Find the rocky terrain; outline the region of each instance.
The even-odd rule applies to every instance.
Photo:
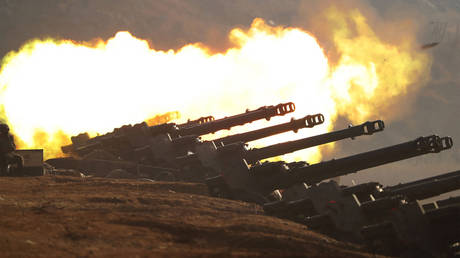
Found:
[[[124,179],[83,178],[47,175],[42,177],[12,178],[0,177],[0,248],[2,257],[92,257],[96,256],[113,257],[224,257],[233,256],[244,257],[251,256],[274,257],[371,257],[357,246],[339,242],[317,233],[308,230],[305,226],[276,218],[265,216],[259,205],[208,197],[205,185],[188,183],[148,182]]]

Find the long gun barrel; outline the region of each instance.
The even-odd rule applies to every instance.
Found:
[[[241,114],[216,120],[211,116],[204,117],[181,124],[167,123],[153,126],[149,126],[144,122],[133,125],[125,125],[119,128],[115,128],[113,132],[91,138],[87,133],[83,133],[77,136],[71,137],[73,144],[60,147],[64,153],[74,153],[80,155],[84,155],[98,148],[110,148],[111,146],[120,145],[125,148],[136,147],[142,147],[147,140],[147,138],[161,134],[168,133],[174,138],[178,136],[195,135],[201,135],[217,131],[223,129],[228,129],[237,125],[242,125],[262,118],[269,119],[275,116],[280,116],[294,111],[295,107],[294,103],[290,102],[289,103],[279,104],[275,106],[265,106],[253,111],[247,111]]]
[[[455,204],[460,204],[460,196],[455,196],[457,197],[449,197],[451,198],[436,201],[436,202],[440,208],[441,207],[442,207]]]
[[[118,128],[115,128],[112,132],[91,138],[89,137],[88,133],[84,133],[71,137],[71,140],[73,144],[65,146],[61,148],[64,153],[68,153],[77,151],[77,153],[86,153],[96,148],[109,145],[113,143],[119,143],[125,141],[122,143],[133,143],[132,140],[140,144],[145,141],[143,136],[147,136],[151,133],[155,134],[158,133],[167,133],[169,132],[174,133],[177,129],[175,128],[188,128],[210,122],[215,120],[213,116],[206,116],[193,120],[189,120],[185,123],[180,124],[166,123],[149,127],[146,122],[144,122],[132,125],[124,125]]]
[[[423,205],[424,210],[426,211],[435,209],[439,207],[443,207],[451,205],[460,205],[460,196],[455,196],[457,197],[450,197],[446,199],[438,200],[434,202],[428,203]]]
[[[289,122],[260,129],[239,134],[232,135],[212,140],[216,143],[225,145],[237,142],[248,142],[278,134],[292,130],[292,131],[296,132],[300,129],[305,128],[311,128],[324,122],[324,116],[321,114],[317,114],[313,115],[309,115],[300,119],[296,119],[292,118]]]
[[[63,153],[74,153],[80,155],[84,155],[90,152],[95,149],[101,148],[107,146],[113,146],[120,143],[130,145],[135,145],[142,144],[149,133],[149,128],[146,122],[136,124],[132,125],[123,125],[122,127],[116,128],[111,132],[91,138],[89,137],[88,133],[82,133],[76,136],[71,137],[72,144],[60,147]]]
[[[420,200],[433,197],[447,192],[456,190],[460,189],[460,170],[440,175],[411,182],[383,188],[383,191],[376,195],[375,197],[387,196],[392,195],[402,195],[411,200]]]
[[[369,121],[357,126],[353,126],[346,129],[323,134],[292,141],[285,142],[257,149],[250,149],[245,155],[245,160],[250,164],[256,163],[256,161],[289,153],[299,150],[332,142],[348,138],[352,138],[363,135],[371,135],[377,132],[383,131],[384,127],[384,122],[381,120],[378,120],[370,122]]]
[[[207,116],[205,117],[201,117],[197,119],[193,120],[191,120],[189,119],[186,123],[180,124],[177,125],[178,129],[192,127],[198,125],[210,122],[215,120],[216,119],[212,116]]]
[[[252,111],[247,111],[244,113],[212,121],[202,124],[191,127],[179,129],[178,133],[182,136],[191,135],[203,135],[215,132],[224,129],[228,129],[234,126],[241,125],[261,119],[265,119],[268,120],[272,117],[277,116],[281,116],[291,112],[295,111],[295,105],[291,102],[287,102],[289,103],[284,103],[273,106],[264,106]]]
[[[342,158],[332,160],[294,169],[287,175],[282,178],[279,183],[279,188],[284,189],[301,182],[305,182],[309,184],[314,184],[326,179],[345,175],[369,168],[379,166],[384,164],[398,161],[430,153],[437,153],[443,150],[450,149],[454,143],[450,137],[441,137],[433,135],[426,137],[420,137],[414,140],[399,144],[371,151]]]

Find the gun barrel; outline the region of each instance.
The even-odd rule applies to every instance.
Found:
[[[437,205],[440,207],[444,207],[449,205],[460,204],[460,196],[455,196],[457,197],[449,197],[451,198],[436,201]]]
[[[431,135],[433,136],[421,137],[414,140],[367,152],[332,160],[294,169],[279,182],[281,189],[289,187],[300,182],[305,182],[310,184],[314,184],[326,179],[345,175],[369,168],[379,166],[388,163],[394,162],[429,153],[437,153],[443,150],[450,149],[453,144],[451,137],[442,137]]]
[[[285,142],[257,149],[250,149],[245,155],[245,159],[249,164],[253,164],[259,160],[289,153],[299,150],[332,142],[348,138],[352,138],[363,135],[371,135],[377,132],[383,131],[384,127],[384,122],[381,120],[369,121],[357,126],[353,126],[346,129],[327,133],[292,141]]]
[[[454,197],[450,197],[446,199],[438,200],[436,201],[423,204],[422,206],[425,211],[433,210],[438,208],[452,205],[456,205],[460,204],[460,196],[456,196]]]
[[[244,142],[244,143],[252,141],[274,135],[278,134],[292,130],[292,131],[296,132],[300,129],[305,128],[311,128],[324,122],[324,115],[320,114],[306,116],[300,119],[296,119],[292,118],[289,122],[268,127],[260,129],[239,134],[232,135],[212,140],[216,143],[220,143],[224,145],[237,142]]]
[[[234,126],[241,125],[255,121],[264,118],[268,120],[272,117],[277,116],[281,116],[294,111],[295,107],[294,103],[288,102],[289,103],[284,103],[273,106],[264,106],[252,111],[248,110],[244,113],[216,120],[190,127],[179,129],[179,135],[183,136],[188,135],[203,135],[215,132],[224,129],[229,129]]]
[[[179,129],[191,127],[202,124],[210,122],[215,120],[216,119],[212,116],[207,116],[205,117],[201,117],[197,119],[193,120],[191,120],[189,119],[186,123],[180,124],[177,125],[177,126]]]
[[[436,196],[447,192],[456,190],[460,189],[460,170],[432,177],[394,186],[385,187],[381,193],[381,194],[385,196],[394,195],[403,195],[410,200],[420,200]]]
[[[112,145],[116,142],[129,142],[129,144],[136,146],[144,144],[146,135],[149,135],[149,128],[146,122],[136,124],[132,125],[123,125],[122,127],[116,128],[111,132],[91,138],[89,137],[88,133],[82,133],[76,136],[71,137],[72,144],[70,145],[62,146],[61,149],[64,153],[74,153],[79,155],[83,155],[88,153],[96,149],[106,145]]]

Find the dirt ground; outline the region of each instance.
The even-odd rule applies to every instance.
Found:
[[[309,230],[303,225],[263,215],[263,210],[258,205],[208,197],[206,188],[203,184],[158,182],[145,182],[137,180],[93,178],[83,178],[47,175],[42,177],[0,178],[0,257],[91,257],[95,256],[136,257],[227,257],[231,256],[296,257],[367,257],[373,256],[362,252],[360,247],[339,242]]]

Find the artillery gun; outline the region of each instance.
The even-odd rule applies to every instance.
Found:
[[[366,122],[360,125],[351,127],[345,129],[301,139],[277,144],[258,149],[247,149],[245,145],[241,143],[236,143],[217,148],[213,143],[204,144],[196,146],[196,153],[178,158],[180,162],[200,163],[204,167],[211,168],[222,176],[210,178],[206,181],[210,190],[213,195],[222,195],[213,191],[218,190],[226,191],[224,186],[220,183],[223,179],[229,187],[234,188],[246,189],[247,191],[260,192],[266,193],[268,191],[259,191],[249,182],[256,181],[264,182],[269,181],[267,177],[272,178],[273,174],[269,170],[288,171],[288,165],[283,162],[273,162],[260,165],[254,165],[250,167],[248,163],[255,163],[261,159],[272,157],[315,146],[347,138],[352,138],[363,135],[371,135],[384,129],[384,123],[380,120],[370,122]],[[297,169],[306,165],[301,162],[299,163],[290,163],[289,166]],[[262,170],[267,172],[265,179],[262,175]],[[224,187],[220,190],[218,185]],[[274,178],[275,182],[278,179]]]
[[[61,147],[64,153],[71,153],[77,158],[61,158],[48,160],[47,163],[58,168],[86,168],[85,172],[92,174],[96,173],[100,174],[108,168],[112,168],[121,161],[133,164],[123,166],[135,167],[140,163],[151,168],[151,174],[155,174],[154,171],[164,171],[177,172],[179,168],[174,164],[166,162],[178,155],[184,155],[193,144],[198,141],[198,136],[189,134],[196,134],[200,135],[224,129],[228,129],[233,126],[240,125],[264,118],[268,120],[272,117],[285,115],[295,110],[295,105],[291,102],[272,106],[264,106],[252,111],[248,110],[244,113],[216,120],[211,117],[205,117],[179,125],[168,123],[155,126],[148,126],[145,122],[131,126],[127,125],[117,128],[113,132],[90,139],[87,133],[72,137],[73,144]],[[312,126],[324,122],[324,117],[319,114],[307,117],[309,124],[303,126]],[[297,120],[292,123],[293,131],[301,128]],[[90,165],[92,161],[95,165]]]
[[[449,137],[440,138],[442,137],[432,135],[427,137],[420,137],[414,140],[399,144],[375,150],[346,157],[318,163],[312,165],[295,163],[294,165],[283,162],[269,162],[256,166],[251,167],[250,173],[246,173],[245,177],[231,177],[231,171],[221,176],[209,179],[206,182],[212,195],[235,199],[238,192],[250,192],[265,196],[278,189],[284,189],[283,194],[283,198],[287,200],[296,200],[302,198],[302,193],[309,188],[303,186],[311,186],[327,179],[352,173],[355,173],[361,170],[430,153],[436,153],[452,147],[452,139]],[[301,185],[301,191],[296,187],[292,187]],[[247,166],[243,159],[243,164]]]
[[[201,141],[197,135],[190,135],[173,139],[164,135],[161,135],[152,139],[150,143],[152,153],[155,158],[166,164],[180,164],[180,166],[190,166],[190,163],[184,162],[177,163],[176,157],[186,156],[190,153],[201,152],[203,146],[216,146],[216,148],[221,148],[233,143],[239,143],[244,144],[248,142],[260,139],[289,131],[297,132],[299,130],[303,128],[310,128],[323,123],[325,117],[321,114],[317,114],[313,115],[308,115],[302,118],[298,119],[293,118],[288,122],[243,133],[237,134],[215,139],[210,141]],[[200,168],[194,167],[193,170]]]
[[[421,200],[440,195],[452,191],[460,189],[460,170],[446,173],[435,176],[396,185],[384,187],[377,182],[370,182],[343,188],[342,191],[345,195],[349,195],[353,194],[357,196],[360,201],[368,201],[373,198],[376,199],[391,196],[396,196],[400,195],[409,201]]]
[[[316,146],[349,138],[352,139],[359,136],[366,135],[371,135],[375,133],[383,131],[385,126],[383,120],[377,120],[373,121],[369,121],[357,126],[349,126],[348,128],[301,139],[272,145],[261,148],[254,148],[244,153],[244,158],[248,164],[255,164],[257,161],[290,153],[300,150]]]
[[[116,159],[102,159],[98,158],[84,159],[77,159],[69,157],[70,158],[60,158],[48,159],[46,163],[56,169],[73,170],[80,171],[93,176],[102,177],[107,177],[112,172],[116,170],[122,171],[127,175],[131,175],[131,177],[147,178],[164,181],[176,181],[175,175],[180,173],[178,169],[167,167],[162,167],[154,166]]]
[[[393,210],[389,216],[382,222],[366,226],[362,228],[361,232],[367,243],[370,248],[375,251],[390,255],[398,255],[412,257],[452,257],[459,254],[458,245],[460,241],[460,204],[455,204],[437,208],[427,211],[423,208],[419,201],[415,201]]]
[[[375,198],[380,198],[393,195],[402,195],[408,200],[412,201],[425,199],[436,196],[441,194],[460,189],[460,170],[455,171],[439,175],[411,182],[382,188],[381,186],[377,186],[375,191],[372,193]]]
[[[264,209],[267,214],[291,220],[308,225],[309,227],[336,237],[359,242],[366,242],[373,251],[386,252],[391,255],[399,255],[402,250],[410,248],[413,252],[415,246],[424,245],[424,252],[433,252],[437,255],[444,254],[450,254],[458,246],[459,236],[459,217],[458,208],[439,209],[450,206],[460,206],[460,199],[454,197],[434,203],[426,208],[420,204],[419,200],[436,196],[451,191],[460,189],[460,171],[452,172],[407,183],[382,188],[380,184],[372,182],[349,187],[341,187],[335,181],[325,182],[310,186],[304,185],[289,189],[283,196],[284,200],[265,204]],[[432,210],[437,210],[431,215],[429,224],[420,215]],[[412,216],[417,216],[416,221],[422,221],[418,224],[412,221]],[[405,221],[411,221],[410,226],[402,225]],[[296,200],[290,200],[294,196],[303,196]],[[406,246],[406,242],[412,242],[412,246]],[[432,236],[436,231],[436,237],[431,241]],[[423,242],[433,242],[427,245]],[[432,224],[434,220],[438,224]],[[401,213],[405,216],[403,220]]]
[[[288,190],[283,196],[283,200],[265,204],[264,209],[267,214],[296,221],[307,225],[317,230],[338,236],[342,235],[347,237],[347,240],[354,239],[358,241],[363,241],[360,230],[363,226],[379,222],[391,215],[394,209],[400,209],[406,204],[419,200],[436,196],[453,190],[460,189],[459,173],[453,172],[438,176],[389,187],[381,188],[379,184],[371,182],[350,187],[339,186],[336,182],[331,181],[309,186],[304,184],[298,186]],[[301,196],[300,199],[292,200],[296,196]],[[439,182],[439,178],[447,179]]]
[[[194,168],[190,167],[184,168],[174,163],[176,155],[183,154],[190,150],[194,150],[196,144],[204,144],[195,136],[187,136],[173,139],[168,137],[169,141],[151,141],[149,147],[155,155],[156,158],[161,157],[168,162],[166,166],[158,166],[143,164],[143,170],[148,169],[153,170],[148,174],[157,174],[153,171],[160,171],[164,174],[169,172],[173,174],[169,176],[185,181],[203,181],[204,179]],[[137,162],[119,160],[114,156],[107,156],[104,158],[99,157],[79,159],[69,158],[62,158],[47,160],[49,164],[58,168],[71,169],[79,169],[90,173],[94,175],[103,176],[110,172],[109,171],[122,164],[121,168],[128,167],[130,172],[134,170],[132,168],[142,166]],[[285,132],[291,130],[295,132],[303,128],[310,128],[324,122],[324,116],[321,114],[309,115],[300,119],[292,119],[289,122],[239,134],[232,135],[214,140],[220,146],[227,142],[234,140],[244,141],[246,142]],[[104,162],[108,165],[103,167]]]
[[[324,116],[321,114],[316,114],[314,115],[308,115],[300,119],[295,119],[293,118],[288,122],[260,129],[239,134],[232,135],[212,140],[218,145],[222,146],[238,142],[242,142],[245,143],[278,134],[292,130],[293,132],[297,133],[299,129],[306,128],[311,128],[324,122]]]
[[[201,117],[197,119],[193,120],[188,119],[187,123],[177,124],[177,126],[180,129],[187,128],[202,124],[210,122],[215,120],[216,119],[212,116],[204,116],[206,117]]]
[[[61,147],[63,153],[72,154],[81,157],[97,149],[103,149],[117,156],[128,158],[138,156],[137,154],[141,153],[149,143],[153,137],[161,136],[165,137],[176,138],[183,136],[193,135],[197,136],[215,132],[224,129],[229,129],[234,126],[246,124],[264,118],[268,120],[272,117],[277,116],[281,116],[294,111],[295,107],[294,103],[290,102],[289,103],[279,104],[275,106],[264,106],[252,111],[247,110],[246,112],[232,116],[215,120],[213,117],[203,117],[183,124],[167,123],[153,126],[149,126],[144,122],[133,125],[125,125],[119,128],[115,128],[113,132],[91,138],[89,137],[88,133],[83,133],[71,138],[73,144]],[[139,152],[133,155],[132,152]]]
[[[438,208],[440,207],[444,207],[450,205],[456,204],[460,204],[460,196],[456,196],[454,197],[450,197],[446,199],[439,200],[429,203],[423,204],[423,207],[425,211],[433,210]]]
[[[201,141],[198,136],[191,135],[172,139],[163,135],[153,138],[150,143],[151,151],[156,160],[156,164],[166,164],[166,166],[173,166],[181,170],[180,175],[176,175],[183,181],[202,182],[205,178],[215,174],[215,170],[203,167],[200,162],[177,162],[177,157],[188,157],[189,153],[198,152],[202,151],[202,146],[217,146],[216,148],[226,147],[225,143],[230,143],[233,141],[237,141],[246,143],[251,141],[286,132],[291,130],[295,132],[303,128],[311,128],[324,122],[324,116],[321,114],[309,115],[299,119],[292,118],[289,122],[239,134],[227,136],[209,141]]]
[[[131,136],[137,135],[144,136],[149,135],[148,129],[149,127],[145,121],[134,125],[124,125],[119,128],[115,128],[112,132],[92,138],[90,138],[88,133],[82,133],[76,136],[71,137],[72,144],[60,147],[63,153],[81,156],[85,155],[94,150],[102,147],[108,148],[118,141],[125,141],[124,143],[139,145],[139,141],[137,141]],[[189,128],[213,121],[216,119],[212,116],[207,116],[192,120],[189,119],[186,123],[179,124],[167,123],[156,126],[151,126],[153,133],[169,129],[167,128],[174,129],[174,124],[179,129]],[[123,142],[118,144],[123,145]]]

